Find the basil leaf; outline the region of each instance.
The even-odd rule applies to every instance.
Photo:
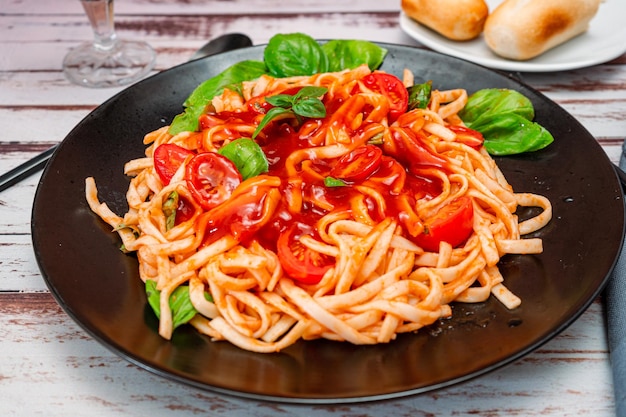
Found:
[[[194,317],[197,313],[191,302],[189,294],[189,286],[179,286],[170,294],[169,303],[171,309],[173,326],[174,329],[186,323]],[[152,280],[146,280],[145,287],[148,302],[158,318],[160,318],[160,291],[156,289],[156,281]]]
[[[515,90],[490,88],[477,91],[470,96],[464,109],[459,112],[459,115],[468,127],[479,130],[474,128],[474,124],[482,123],[481,119],[490,119],[495,115],[501,115],[507,113],[514,113],[523,117],[528,120],[533,120],[534,116],[534,109],[531,101],[526,97]]]
[[[343,180],[328,176],[324,178],[324,185],[327,187],[339,187],[348,185],[343,181]]]
[[[532,152],[544,148],[553,142],[554,138],[547,130],[537,123],[530,121],[519,115],[514,113],[509,113],[501,115],[495,115],[489,119],[481,118],[481,123],[472,127],[482,133],[485,139],[484,145],[488,153],[501,156],[517,154],[527,152]]]
[[[432,81],[428,81],[428,82],[420,84],[415,84],[409,88],[408,110],[419,109],[424,109],[427,107],[431,97],[432,87]]]
[[[277,94],[279,95],[269,96],[265,97],[265,100],[273,106],[282,107],[286,108],[292,106],[294,97],[290,95],[286,94]]]
[[[216,76],[200,84],[184,102],[185,111],[174,118],[169,129],[169,133],[174,135],[184,131],[196,131],[198,127],[198,119],[205,111],[213,97],[222,93],[226,87],[240,92],[240,82],[256,79],[265,73],[277,77],[284,77],[302,75],[312,75],[316,73],[331,71],[337,71],[358,66],[366,62],[372,71],[380,66],[386,54],[387,50],[371,42],[354,40],[334,40],[321,45],[308,35],[301,33],[275,34],[270,40],[264,51],[264,61],[247,60],[235,64]],[[287,103],[281,102],[278,107],[287,107]],[[332,63],[328,58],[332,56]]]
[[[314,39],[307,35],[302,33],[292,33],[290,34],[278,34],[273,36],[270,40],[264,51],[264,59],[270,75],[279,78],[304,75],[310,75],[328,71],[329,65],[328,58],[320,46]]]
[[[152,280],[146,280],[145,285],[145,289],[147,297],[148,302],[157,316],[160,317],[160,292],[156,288],[156,281]]]
[[[329,70],[334,72],[346,69],[353,69],[363,64],[367,64],[370,69],[374,70],[380,67],[388,51],[372,42],[359,40],[332,40],[322,45],[322,49],[328,57],[329,63]]]
[[[294,115],[294,112],[290,109],[286,109],[282,107],[273,107],[267,112],[253,133],[252,138],[253,139],[263,130],[268,123],[280,116],[285,114],[289,114]]]
[[[298,91],[293,97],[294,102],[303,98],[318,98],[322,96],[328,92],[328,90],[326,87],[312,86],[305,86]]]
[[[253,140],[246,138],[239,138],[227,144],[219,149],[218,153],[224,156],[233,162],[242,176],[243,180],[253,177],[268,171],[269,165],[267,158],[260,146]]]
[[[216,76],[205,81],[196,88],[184,102],[185,111],[174,118],[169,129],[169,133],[173,135],[185,131],[196,131],[198,128],[198,119],[203,113],[213,97],[222,93],[225,87],[238,84],[244,81],[255,79],[266,73],[266,68],[264,63],[260,61],[246,60],[235,64]]]
[[[535,113],[532,103],[527,97],[517,91],[506,89],[497,89],[493,88],[480,90],[470,96],[466,105],[459,115],[467,126],[482,133],[485,140],[484,145],[488,153],[495,155],[510,155],[534,151],[544,148],[554,141],[553,136],[542,126],[532,121]]]
[[[172,191],[169,195],[165,202],[163,203],[162,208],[163,212],[166,217],[166,230],[172,229],[175,225],[176,216],[177,210],[179,203],[179,195],[176,191]]]
[[[312,118],[322,118],[326,116],[326,109],[322,101],[316,98],[305,98],[295,102],[292,109],[294,113],[300,116]]]

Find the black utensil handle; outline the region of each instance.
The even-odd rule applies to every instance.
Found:
[[[54,146],[31,159],[0,176],[0,192],[38,171],[44,168],[44,167],[55,151],[58,145]]]

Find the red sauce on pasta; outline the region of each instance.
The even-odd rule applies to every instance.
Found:
[[[237,207],[235,211],[216,221],[212,221],[207,230],[206,243],[211,243],[229,232],[243,242],[253,238],[263,242],[264,246],[274,249],[279,235],[294,223],[313,226],[323,216],[332,211],[349,212],[352,204],[360,204],[376,224],[387,216],[396,219],[414,236],[422,232],[419,219],[410,208],[415,206],[415,198],[428,199],[441,193],[441,185],[438,179],[419,174],[419,169],[429,165],[410,164],[407,157],[403,164],[393,157],[383,154],[381,164],[368,176],[359,181],[346,182],[345,186],[327,187],[322,180],[327,177],[338,159],[312,158],[308,169],[301,173],[299,186],[303,201],[301,209],[294,213],[284,204],[284,197],[269,221],[260,229],[258,222],[261,217],[262,194],[252,197]],[[295,151],[313,147],[312,141],[316,134],[328,127],[330,116],[325,119],[312,119],[298,129],[287,123],[275,123],[267,128],[263,137],[257,139],[269,162],[269,171],[267,175],[288,179],[285,164],[286,159]],[[232,123],[250,123],[261,116],[257,112],[248,111],[239,113],[226,112],[208,115],[211,122],[204,121],[201,126],[209,128],[220,120]],[[370,188],[383,197],[383,203],[359,190],[359,186]],[[293,185],[288,181],[282,181],[281,190],[283,196],[291,193]],[[348,134],[358,137],[365,134],[367,126],[363,125]],[[420,143],[409,143],[429,158],[431,154]],[[403,142],[398,144],[396,153],[412,154],[410,150],[406,150],[407,144]],[[341,105],[341,99],[328,104],[329,114]],[[240,135],[233,130],[226,129],[232,141]],[[440,169],[436,156],[432,155],[433,166]],[[338,120],[343,125],[349,124],[349,120]]]

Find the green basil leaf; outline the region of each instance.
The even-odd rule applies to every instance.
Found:
[[[264,62],[249,60],[236,63],[218,75],[207,80],[200,84],[183,103],[185,110],[174,118],[169,129],[169,133],[173,135],[185,131],[196,131],[198,128],[198,119],[205,111],[207,106],[214,97],[222,93],[225,87],[238,84],[244,81],[255,79],[266,73],[266,68]]]
[[[197,313],[191,302],[189,294],[189,286],[178,286],[170,296],[169,302],[172,313],[172,320],[174,329],[186,323],[194,317]],[[145,287],[148,302],[158,318],[160,318],[160,292],[156,287],[156,281],[152,280],[146,280]]]
[[[185,285],[177,287],[170,296],[169,304],[172,310],[172,314],[173,328],[177,328],[179,326],[188,322],[197,314],[197,311],[191,302],[189,294],[189,287]]]
[[[379,146],[384,144],[384,133],[381,132],[381,133],[376,134],[370,138],[367,142],[368,144],[375,145]]]
[[[294,113],[300,116],[312,118],[322,118],[326,116],[326,109],[322,101],[316,98],[305,98],[295,102],[292,108]]]
[[[501,115],[496,115],[489,119],[481,118],[481,123],[472,127],[482,133],[485,139],[484,145],[488,153],[492,155],[512,155],[527,152],[532,152],[544,148],[554,141],[553,136],[547,130],[537,123],[530,121],[519,115],[514,113],[509,113]]]
[[[278,117],[282,115],[289,114],[295,114],[291,109],[287,109],[280,107],[273,107],[267,112],[255,130],[252,136],[252,140],[264,129],[267,124]]]
[[[497,89],[493,88],[480,90],[470,96],[466,105],[459,115],[467,126],[482,133],[485,140],[484,145],[488,153],[495,155],[510,155],[534,151],[544,148],[554,141],[553,137],[544,127],[532,121],[534,117],[534,109],[531,101],[520,92],[508,89]]]
[[[534,116],[534,109],[531,101],[522,94],[515,90],[490,88],[477,91],[470,96],[463,110],[459,112],[459,115],[466,125],[471,128],[477,130],[472,126],[482,123],[481,119],[491,119],[495,115],[499,115],[507,113],[514,113],[523,117],[528,120],[533,120]]]
[[[322,49],[328,57],[329,63],[329,70],[334,72],[346,69],[353,69],[363,64],[367,64],[370,69],[374,70],[380,67],[387,53],[387,49],[381,47],[369,41],[355,40],[332,40],[322,45]]]
[[[268,171],[269,165],[267,158],[260,146],[253,140],[246,138],[239,138],[227,144],[219,149],[218,153],[224,156],[233,162],[241,174],[244,180]]]
[[[146,280],[145,285],[145,290],[148,302],[158,318],[160,318],[160,292],[156,288],[156,281],[152,280]]]
[[[424,109],[427,107],[431,97],[432,87],[432,81],[428,81],[428,82],[420,84],[415,84],[409,88],[409,95],[408,108],[409,110],[418,109]]]
[[[328,92],[328,90],[326,87],[312,86],[305,86],[298,91],[293,97],[293,103],[303,98],[318,98],[322,96]]]
[[[264,51],[264,59],[270,75],[280,78],[287,77],[305,75],[310,75],[328,71],[329,65],[328,58],[320,46],[314,39],[307,35],[302,33],[292,33],[288,34],[278,34],[273,36],[269,41]]]
[[[292,106],[294,98],[292,95],[284,94],[277,94],[279,95],[269,96],[265,97],[265,100],[273,106],[287,108]]]
[[[324,178],[324,185],[327,187],[339,187],[348,185],[343,181],[343,180],[328,176]]]
[[[172,191],[169,195],[165,202],[163,203],[162,208],[163,212],[166,217],[166,230],[172,229],[175,225],[176,216],[177,210],[179,203],[179,195],[176,191]]]

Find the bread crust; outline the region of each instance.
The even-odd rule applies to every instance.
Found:
[[[488,6],[484,0],[402,0],[401,5],[402,9],[406,15],[423,25],[452,40],[461,41],[474,39],[482,33],[485,22],[489,13]]]
[[[505,0],[487,18],[484,28],[484,39],[489,48],[496,54],[508,59],[519,60],[527,60],[538,56],[549,50],[583,33],[588,29],[590,20],[596,15],[602,0]]]

